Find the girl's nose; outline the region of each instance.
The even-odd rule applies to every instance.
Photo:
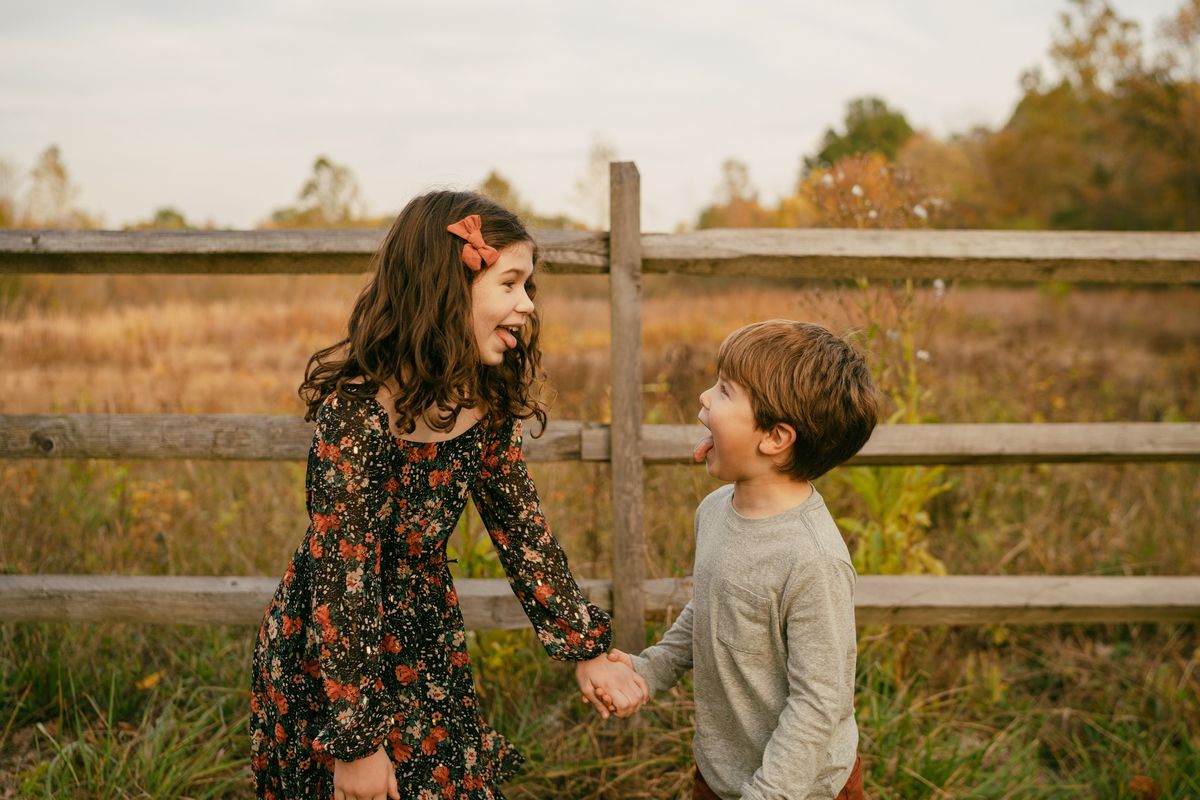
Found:
[[[708,408],[708,398],[711,391],[711,387],[701,393],[699,397],[699,401],[703,408]]]
[[[516,310],[524,314],[532,313],[535,307],[533,302],[526,292],[522,291],[522,297],[516,306]]]

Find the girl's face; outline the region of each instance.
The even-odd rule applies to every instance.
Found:
[[[507,351],[517,346],[518,331],[535,308],[525,286],[533,273],[532,247],[528,242],[521,242],[502,249],[496,263],[483,269],[471,284],[471,307],[472,325],[481,361],[490,366],[500,365]]]

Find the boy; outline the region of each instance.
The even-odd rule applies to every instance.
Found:
[[[760,800],[783,798],[862,798],[862,781],[853,708],[856,648],[853,596],[855,572],[835,521],[810,482],[853,456],[868,440],[876,421],[876,395],[866,363],[848,343],[817,325],[774,319],[731,332],[719,349],[717,382],[700,396],[699,421],[711,432],[697,446],[694,454],[712,476],[729,482],[706,497],[697,509],[693,598],[660,642],[634,657],[616,650],[608,658],[630,664],[656,692],[673,686],[686,670],[694,668],[696,773],[693,798]]]

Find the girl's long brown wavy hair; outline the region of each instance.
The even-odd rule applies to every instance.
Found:
[[[530,244],[536,265],[539,253],[529,232],[515,215],[479,194],[438,190],[415,198],[401,211],[373,259],[373,276],[358,298],[349,319],[346,338],[311,355],[298,393],[307,405],[306,421],[315,419],[319,406],[334,391],[343,399],[373,398],[383,383],[393,380],[399,387],[395,405],[400,433],[411,433],[422,416],[432,430],[451,431],[460,411],[482,405],[490,425],[512,415],[524,419],[536,417],[543,429],[546,421],[545,405],[533,392],[541,379],[540,324],[536,311],[528,315],[515,348],[506,351],[502,365],[488,366],[481,363],[471,321],[471,281],[479,274],[464,266],[461,256],[464,241],[447,231],[447,226],[469,215],[479,214],[484,242],[498,250],[520,243]],[[536,291],[531,278],[526,287],[531,300]]]

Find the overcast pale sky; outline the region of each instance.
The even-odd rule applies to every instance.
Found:
[[[1063,0],[886,0],[731,2],[494,2],[467,0],[451,3],[280,0],[179,2],[154,0],[0,0],[0,157],[24,173],[48,144],[57,143],[80,192],[79,205],[113,227],[149,217],[162,205],[178,207],[191,221],[246,228],[294,200],[318,153],[354,170],[371,213],[395,212],[414,194],[437,186],[474,187],[493,167],[509,178],[524,198],[541,212],[588,216],[575,191],[596,136],[611,144],[621,159],[637,161],[642,177],[644,230],[670,230],[711,202],[723,159],[740,157],[767,202],[791,190],[803,155],[813,152],[826,126],[840,126],[846,100],[866,94],[881,95],[916,127],[939,135],[1004,122],[1018,97],[1021,70],[1047,62],[1046,54]],[[1140,22],[1149,45],[1159,24],[1182,0],[1114,0],[1119,13]]]

